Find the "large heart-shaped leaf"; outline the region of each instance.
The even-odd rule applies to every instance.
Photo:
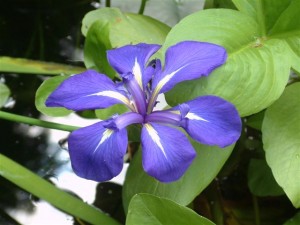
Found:
[[[220,96],[234,103],[238,110],[241,116],[251,115],[264,109],[273,103],[282,93],[287,83],[291,67],[295,59],[295,55],[290,49],[284,37],[280,39],[261,35],[261,25],[253,18],[245,13],[234,10],[224,9],[211,9],[198,12],[186,17],[169,32],[164,45],[164,49],[171,45],[184,40],[193,40],[211,42],[224,46],[228,52],[228,59],[226,64],[214,71],[209,77],[187,82],[180,84],[167,94],[167,100],[169,104],[175,105],[200,95],[212,94]]]
[[[162,198],[147,194],[140,194],[133,197],[130,203],[127,217],[126,221],[126,225],[148,224],[155,225],[170,225],[168,224],[177,225],[190,225],[194,224],[201,225],[214,225],[214,223],[203,217],[197,214],[189,208],[182,206],[170,200]]]
[[[131,162],[128,170],[123,188],[123,200],[125,210],[126,210],[131,198],[138,193],[148,193],[173,200],[179,204],[186,205],[190,203],[216,176],[233,150],[233,145],[223,149],[213,146],[205,146],[195,142],[192,143],[197,152],[197,156],[188,170],[178,181],[171,183],[162,183],[145,173],[142,167],[141,158],[141,150],[138,151]]]
[[[298,19],[300,11],[300,1],[296,0],[283,0],[279,1],[267,0],[262,1],[242,0],[233,0],[236,6],[240,11],[245,13],[249,15],[256,20],[259,25],[260,29],[260,34],[268,39],[272,38],[277,38],[286,41],[291,49],[291,55],[293,59],[292,67],[299,73],[300,71],[300,62],[299,64],[300,56],[300,24]]]
[[[128,44],[134,44],[142,42],[149,43],[162,44],[164,41],[166,36],[170,29],[168,26],[150,17],[141,15],[126,13],[128,14],[123,14],[119,9],[113,8],[104,8],[92,11],[85,16],[83,20],[82,31],[86,38],[84,50],[85,57],[84,61],[87,68],[92,68],[104,73],[111,77],[115,77],[115,72],[110,66],[106,58],[106,50],[119,47]]]
[[[265,115],[262,127],[264,149],[266,153],[266,159],[268,164],[271,168],[274,176],[277,182],[283,189],[295,207],[300,207],[300,128],[300,106],[299,102],[300,90],[300,83],[296,83],[286,88],[286,89],[282,96],[271,106],[267,109]]]

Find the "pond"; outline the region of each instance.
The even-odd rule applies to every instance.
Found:
[[[282,4],[275,4],[270,11],[268,1],[263,1],[266,7],[248,4],[246,0],[236,1],[223,0],[197,1],[157,0],[127,1],[56,0],[38,1],[11,0],[2,2],[0,10],[0,190],[0,224],[10,225],[71,224],[179,224],[261,225],[276,224],[294,225],[299,223],[300,192],[299,179],[299,122],[300,108],[295,96],[299,96],[300,53],[294,41],[300,39],[300,26],[291,22],[300,9],[299,1],[284,0]],[[111,148],[100,146],[108,140],[114,148],[114,154],[119,156],[111,160],[109,150],[107,158],[97,153]],[[78,141],[78,136],[87,140],[88,144]],[[286,36],[290,30],[296,31],[290,36]],[[94,88],[98,85],[100,90],[89,92]],[[98,160],[87,160],[91,155]],[[83,76],[90,77],[90,81],[84,80]],[[97,96],[86,100],[81,98]]]

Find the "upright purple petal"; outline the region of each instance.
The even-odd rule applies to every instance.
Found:
[[[175,181],[180,178],[191,164],[196,154],[192,146],[185,135],[177,129],[166,126],[153,123],[147,123],[143,125],[141,137],[142,147],[142,161],[144,170],[150,175],[154,177],[158,180],[162,182],[170,182]]]
[[[145,67],[150,57],[161,47],[161,45],[140,43],[136,45],[128,45],[115,49],[107,51],[107,57],[110,64],[119,74],[123,74],[132,73],[140,86],[143,89],[150,79],[151,74],[149,73],[144,74]]]
[[[186,120],[183,127],[191,137],[201,143],[209,145],[217,145],[221,147],[225,147],[234,143],[237,141],[240,135],[242,126],[241,124],[241,120],[237,111],[234,106],[230,103],[219,97],[213,96],[203,96],[187,102],[182,105],[173,109],[180,109],[183,105],[183,108],[189,107],[189,111],[183,113],[184,120]]]
[[[107,121],[103,121],[92,125],[79,129],[71,133],[68,142],[71,162],[74,172],[79,176],[86,179],[94,180],[100,182],[109,180],[118,175],[121,171],[123,167],[123,158],[126,152],[128,142],[126,129],[116,130],[105,127]]]
[[[106,76],[98,73],[92,70],[88,70],[83,73],[71,76],[60,84],[56,90],[50,95],[46,101],[46,105],[50,107],[64,107],[72,110],[79,111],[89,109],[96,109],[105,108],[115,104],[122,103],[130,106],[130,102],[128,98],[122,92],[118,90],[116,84],[110,79]]]
[[[172,46],[167,49],[166,54],[164,70],[160,73],[155,76],[153,80],[153,89],[156,95],[159,93],[164,93],[168,91],[174,87],[177,83],[188,80],[192,80],[200,77],[209,75],[213,70],[221,65],[225,62],[227,57],[226,50],[222,47],[214,44],[202,42],[190,41],[184,41]]]

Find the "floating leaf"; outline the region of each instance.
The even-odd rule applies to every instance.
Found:
[[[182,205],[188,205],[200,192],[205,189],[216,176],[233,150],[233,145],[223,149],[213,146],[205,146],[195,142],[192,143],[197,152],[197,156],[188,170],[178,181],[170,183],[162,183],[145,173],[142,167],[141,158],[141,151],[139,150],[135,155],[129,166],[126,177],[123,189],[123,198],[125,211],[126,211],[130,200],[135,194],[142,193],[149,193],[161,197],[170,199]]]
[[[140,194],[134,196],[131,201],[129,207],[126,223],[126,225],[146,224],[157,225],[170,225],[168,224],[177,225],[189,225],[193,224],[202,225],[214,225],[214,223],[203,217],[197,214],[189,208],[182,206],[170,200],[162,198],[147,194]]]
[[[265,115],[262,127],[264,149],[266,153],[266,159],[268,164],[271,168],[274,176],[277,182],[283,189],[295,207],[300,207],[300,140],[300,106],[299,102],[300,90],[300,83],[295,83],[295,84],[288,86],[282,96],[271,106],[267,109]]]

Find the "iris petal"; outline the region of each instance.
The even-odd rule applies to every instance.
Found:
[[[230,103],[219,97],[215,96],[202,96],[190,101],[183,104],[188,105],[189,109],[188,113],[184,117],[185,122],[183,127],[191,137],[201,143],[209,145],[217,145],[221,147],[225,147],[234,143],[237,141],[240,135],[242,126],[241,124],[241,120],[237,111],[234,106]],[[182,107],[174,107],[178,109]]]
[[[147,77],[143,74],[145,69],[146,64],[150,57],[161,47],[161,45],[140,43],[136,45],[128,45],[115,49],[107,51],[108,60],[110,64],[119,74],[123,74],[132,73],[140,86],[142,90],[151,78],[152,73],[146,73]]]
[[[99,182],[109,180],[111,179],[120,173],[123,167],[123,158],[126,152],[128,142],[126,129],[116,130],[110,129],[105,127],[106,121],[103,121],[77,130],[71,133],[68,142],[71,162],[74,172],[79,176],[86,179],[94,180]]]
[[[52,107],[64,107],[72,110],[79,111],[89,109],[99,109],[108,107],[115,104],[122,103],[130,106],[130,101],[122,92],[118,90],[116,84],[106,76],[90,69],[82,73],[72,76],[61,83],[59,87],[50,95],[46,101],[46,105]]]
[[[141,137],[142,147],[142,157],[143,167],[146,172],[150,175],[154,177],[158,180],[164,182],[171,182],[176,180],[180,178],[191,164],[196,154],[192,146],[185,135],[177,129],[166,126],[153,123],[147,123],[143,125]]]
[[[164,93],[168,91],[174,87],[178,83],[186,80],[190,80],[198,78],[209,75],[213,70],[221,65],[225,62],[227,57],[226,50],[222,47],[214,44],[201,42],[191,41],[185,41],[177,44],[168,48],[166,52],[166,56],[164,69],[161,73],[154,76],[153,82],[153,86],[154,94]]]

